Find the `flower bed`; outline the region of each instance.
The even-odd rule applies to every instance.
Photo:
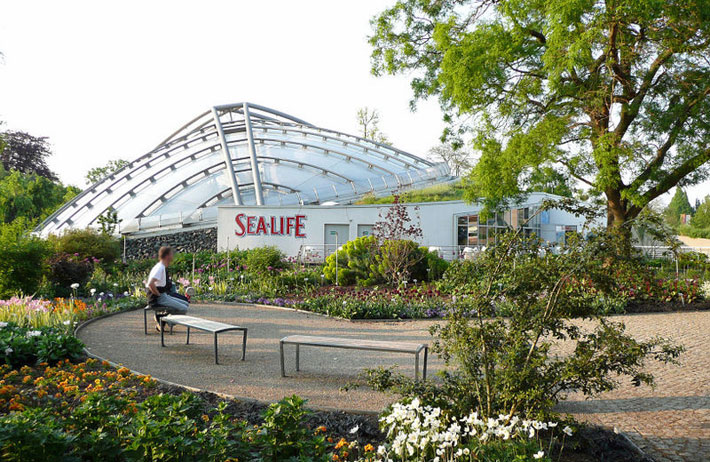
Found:
[[[377,418],[330,412],[309,413],[300,397],[289,397],[269,406],[223,399],[204,393],[197,395],[158,383],[148,376],[133,375],[125,368],[115,369],[107,363],[88,360],[78,364],[62,361],[54,367],[46,364],[16,369],[0,365],[0,452],[7,461],[58,460],[92,460],[135,461],[150,460],[239,461],[295,460],[306,461],[429,461],[560,460],[564,462],[594,459],[588,456],[601,454],[578,441],[568,443],[570,430],[551,422],[524,421],[514,418],[479,419],[475,413],[462,417],[447,416],[439,409],[420,405],[417,401],[396,404],[378,420],[384,432],[377,432]],[[616,437],[610,432],[596,432],[591,440],[605,444]],[[571,448],[585,445],[584,451]]]

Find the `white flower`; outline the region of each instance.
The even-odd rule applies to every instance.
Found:
[[[63,321],[63,324],[66,325],[70,325],[71,323],[71,321],[70,320],[67,320]]]
[[[79,288],[80,286],[80,284],[78,283],[72,283],[70,287],[75,290]]]
[[[113,283],[114,288],[115,287],[118,287],[119,284],[117,283]]]
[[[572,436],[573,435],[573,431],[569,426],[565,426],[562,431],[568,436]]]
[[[544,451],[540,451],[533,455],[534,460],[535,459],[541,459],[544,455]]]
[[[127,291],[126,291],[122,294],[125,296],[129,296],[129,292]]]
[[[37,330],[32,330],[27,332],[26,336],[29,338],[35,337],[41,335],[41,332]]]
[[[0,328],[3,328],[7,326],[9,324],[6,322],[0,322]]]
[[[97,289],[96,288],[92,288],[91,290],[90,288],[90,293],[92,296],[96,293]]]
[[[9,355],[14,351],[11,347],[7,347],[4,351],[5,355]]]
[[[103,297],[104,296],[104,292],[100,292],[99,296]]]
[[[354,434],[358,432],[359,430],[359,426],[356,425],[356,426],[351,429],[349,433],[352,434]]]

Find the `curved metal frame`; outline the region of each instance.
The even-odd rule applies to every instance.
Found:
[[[209,178],[221,173],[225,175],[236,203],[241,203],[240,190],[254,190],[254,199],[259,206],[266,202],[262,189],[276,190],[283,194],[294,194],[299,203],[304,203],[304,194],[318,201],[351,195],[334,187],[333,193],[324,192],[321,186],[313,187],[313,183],[302,190],[295,186],[262,181],[259,167],[265,162],[291,167],[295,165],[336,181],[351,185],[353,199],[364,191],[391,190],[404,184],[411,185],[449,180],[448,168],[387,145],[337,131],[318,127],[303,120],[276,110],[250,103],[242,102],[216,106],[202,113],[182,126],[152,150],[129,163],[124,167],[89,187],[46,219],[36,230],[44,234],[60,230],[79,222],[92,224],[111,207],[119,210],[128,199],[139,200],[144,189],[154,198],[155,189],[152,185],[174,171],[177,180],[166,186],[164,193],[154,199],[136,215],[124,217],[133,220],[152,216],[162,207],[154,205],[169,201],[184,188],[200,183],[199,177]],[[260,146],[288,146],[291,153],[300,148],[319,160],[332,155],[362,166],[357,169],[357,179],[322,165],[317,161],[305,162],[291,158],[260,154]],[[196,172],[190,171],[190,164],[220,151],[222,160]],[[201,210],[214,198],[223,196],[224,190],[201,202],[199,207],[180,214],[187,216]],[[247,156],[232,157],[231,151],[236,146],[246,147]],[[251,172],[251,182],[239,182],[237,173]],[[379,177],[383,185],[376,188],[372,182]],[[106,197],[113,194],[118,195],[106,205]],[[303,140],[292,139],[297,135],[302,136]],[[321,139],[322,143],[313,142],[313,138]]]

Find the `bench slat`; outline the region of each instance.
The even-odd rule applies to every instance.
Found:
[[[162,318],[164,322],[172,324],[187,326],[211,332],[218,332],[227,329],[227,330],[240,328],[240,326],[194,317],[185,315],[169,315]]]
[[[335,347],[340,348],[398,352],[411,353],[416,353],[427,345],[421,344],[405,342],[384,341],[342,338],[321,337],[317,336],[294,335],[286,337],[281,340],[282,343],[327,347]]]

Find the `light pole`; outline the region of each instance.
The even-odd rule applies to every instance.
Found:
[[[335,273],[336,285],[337,287],[339,285],[338,276],[338,233],[339,232],[335,231],[335,243],[336,247],[335,252]]]

